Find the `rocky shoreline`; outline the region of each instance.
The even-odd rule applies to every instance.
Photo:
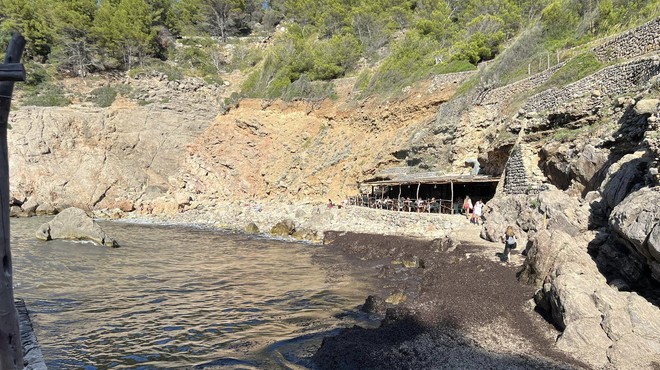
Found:
[[[460,215],[411,214],[349,206],[338,209],[316,204],[261,204],[254,202],[211,206],[166,216],[154,217],[138,213],[123,215],[127,219],[205,225],[244,232],[252,226],[252,231],[271,235],[278,223],[287,225],[281,237],[324,243],[350,258],[362,270],[369,262],[383,282],[383,290],[367,304],[385,307],[383,326],[373,331],[354,328],[326,341],[313,360],[319,368],[407,368],[410,363],[415,367],[452,368],[468,357],[471,365],[493,368],[558,368],[652,369],[660,363],[658,332],[658,308],[653,303],[654,291],[638,289],[648,276],[637,274],[638,284],[619,273],[616,280],[605,271],[603,256],[624,252],[608,241],[608,229],[590,230],[588,225],[594,214],[594,202],[580,202],[561,191],[549,189],[536,195],[502,196],[489,203],[483,227],[471,225]],[[514,225],[521,248],[526,249],[527,255],[514,254],[509,265],[501,266],[495,254],[502,249],[498,237],[507,225]],[[622,229],[637,230],[633,218],[632,224],[620,225]],[[625,351],[631,346],[637,347],[637,352]],[[111,212],[96,215],[112,216]]]
[[[465,76],[443,75],[436,81],[411,88],[395,101],[352,103],[353,78],[335,81],[341,99],[310,107],[301,102],[288,103],[246,99],[225,115],[217,115],[216,92],[200,82],[171,84],[161,77],[123,81],[145,87],[151,96],[171,103],[143,106],[124,98],[106,109],[83,106],[58,108],[24,107],[15,112],[9,141],[13,214],[20,216],[46,214],[72,206],[94,211],[95,218],[197,225],[325,243],[354,258],[356,264],[371,263],[381,270],[392,309],[378,335],[356,329],[326,342],[327,349],[336,345],[342,359],[322,350],[314,357],[320,367],[406,367],[404,358],[421,367],[440,367],[452,357],[463,357],[459,348],[470,348],[473,367],[582,367],[602,369],[656,369],[660,367],[660,134],[660,45],[657,36],[660,23],[657,19],[608,41],[591,51],[606,67],[569,84],[548,85],[562,65],[504,86],[477,86],[465,94],[456,94]],[[503,177],[494,196],[487,203],[483,228],[473,227],[459,216],[392,212],[358,207],[327,208],[323,201],[354,195],[365,181],[408,175],[468,174],[465,159],[476,158],[485,173]],[[528,256],[514,255],[514,265],[500,266],[494,256],[506,226],[513,226]],[[526,336],[523,317],[541,319],[536,309],[555,327],[532,331],[549,335],[547,340]],[[501,321],[480,321],[491,315],[476,308],[489,307]],[[431,348],[457,348],[444,359]],[[584,365],[554,353],[555,349],[584,361]],[[361,362],[360,355],[389,362]],[[476,74],[483,79],[490,73],[487,65]],[[361,337],[364,346],[350,343],[350,337]],[[417,238],[415,243],[402,240],[401,236]],[[460,297],[448,302],[442,297]]]
[[[631,255],[623,257],[622,238],[650,232],[642,219],[657,213],[642,203],[632,202],[630,209],[619,207],[613,212],[616,227],[592,229],[588,225],[594,220],[596,201],[581,202],[556,189],[548,189],[536,195],[501,196],[488,203],[484,226],[472,225],[461,215],[397,212],[353,206],[329,208],[322,204],[260,203],[256,201],[206,205],[175,213],[124,212],[118,209],[94,211],[94,217],[121,221],[195,225],[325,244],[348,258],[356,269],[371,268],[384,283],[380,292],[364,292],[369,298],[364,307],[384,317],[381,327],[373,330],[353,328],[325,341],[313,360],[318,368],[445,368],[486,366],[492,368],[565,368],[651,369],[660,364],[659,312],[657,306],[657,289],[643,269],[616,268],[640,262]],[[496,255],[502,248],[498,237],[507,225],[513,225],[527,256],[515,252],[508,265],[501,265]],[[638,192],[648,200],[658,196],[657,188]],[[617,267],[608,265],[612,255],[619,256]],[[630,217],[641,212],[642,218]],[[627,351],[633,345],[637,352]]]

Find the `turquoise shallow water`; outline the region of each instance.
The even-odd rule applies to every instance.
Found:
[[[12,219],[11,227],[15,296],[24,299],[31,315],[36,334],[49,369],[116,369],[133,368],[148,369],[216,366],[234,368],[290,368],[311,366],[306,359],[319,344],[322,336],[340,327],[369,323],[368,319],[357,312],[356,307],[363,302],[368,290],[367,282],[343,272],[344,262],[324,247],[268,239],[199,228],[106,222],[101,225],[107,233],[119,241],[122,247],[114,249],[83,242],[59,241],[42,242],[33,237],[35,230],[46,218]]]

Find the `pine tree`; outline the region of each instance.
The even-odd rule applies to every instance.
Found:
[[[59,64],[59,69],[74,75],[84,76],[90,71],[94,69],[94,64],[98,62],[99,51],[91,35],[93,22],[97,11],[97,5],[95,0],[58,0],[53,6],[56,16],[54,20],[54,26],[56,33],[55,43],[53,48],[52,59]]]
[[[106,0],[101,5],[94,20],[93,32],[99,39],[101,43],[112,55],[120,58],[122,65],[129,68],[143,61],[154,49],[155,30],[152,26],[156,15],[148,4],[142,0],[120,0],[116,3]]]
[[[27,41],[25,53],[27,58],[39,58],[45,61],[50,53],[55,37],[55,30],[53,26],[53,14],[50,0],[0,0],[0,29],[6,33],[17,31],[21,33]]]

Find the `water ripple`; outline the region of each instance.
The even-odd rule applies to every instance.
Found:
[[[324,253],[318,247],[195,228],[138,224],[104,223],[103,228],[123,245],[117,249],[100,247],[92,244],[67,241],[42,242],[33,238],[34,232],[45,218],[12,219],[12,245],[14,269],[15,295],[25,300],[32,314],[36,332],[49,369],[81,369],[137,369],[227,367],[248,369],[267,367],[290,367],[289,360],[285,364],[279,351],[302,343],[338,326],[350,326],[361,321],[354,315],[345,315],[345,310],[362,302],[366,288],[348,277],[330,282],[325,271],[312,262],[312,254]]]

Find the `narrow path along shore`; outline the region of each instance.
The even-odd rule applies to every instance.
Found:
[[[474,247],[475,255],[479,256],[494,262],[500,262],[499,253],[503,252],[504,246],[503,242],[499,243],[492,242],[485,240],[480,237],[481,226],[466,222],[466,223],[448,233],[448,237],[463,245],[469,245]],[[517,241],[517,249],[511,251],[507,265],[511,266],[515,268],[519,268],[524,264],[525,257],[522,253],[527,243],[527,240],[519,237]]]

